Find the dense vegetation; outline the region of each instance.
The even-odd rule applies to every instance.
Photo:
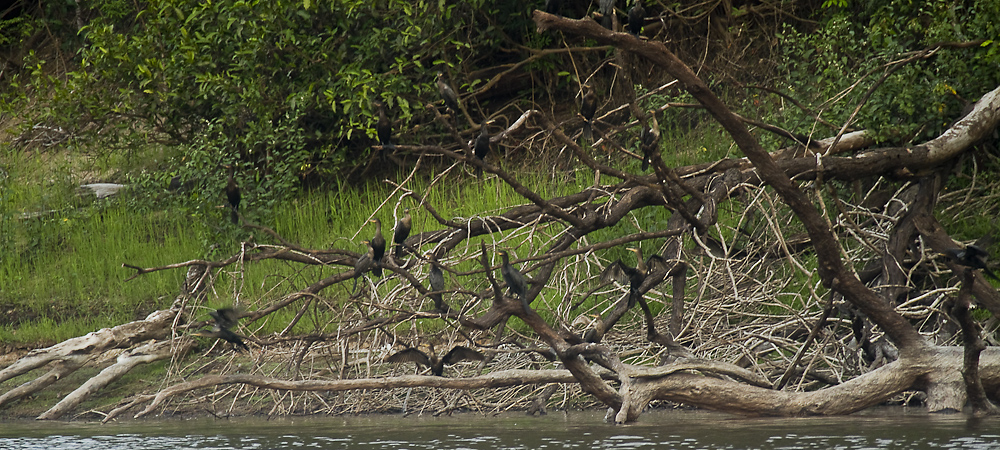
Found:
[[[398,218],[406,196],[393,184],[413,175],[406,189],[432,193],[443,217],[468,217],[524,202],[497,179],[481,181],[440,159],[429,159],[411,174],[419,154],[375,148],[376,98],[387,102],[400,143],[458,149],[462,146],[425,105],[439,101],[434,81],[437,71],[460,91],[465,109],[455,121],[463,139],[473,139],[475,125],[488,117],[495,128],[506,127],[528,108],[547,111],[564,123],[577,123],[575,102],[584,82],[599,89],[609,110],[638,93],[640,110],[692,99],[676,86],[658,88],[671,80],[641,60],[626,60],[638,76],[622,83],[613,68],[623,63],[610,49],[558,33],[536,33],[528,15],[537,5],[509,2],[206,2],[166,0],[143,3],[107,1],[83,5],[26,5],[0,19],[9,67],[2,93],[3,124],[10,133],[3,150],[2,255],[0,301],[9,315],[0,339],[21,342],[59,340],[162,308],[181,281],[181,273],[149,274],[141,284],[123,282],[122,261],[147,267],[194,258],[225,258],[252,238],[251,231],[228,224],[223,204],[224,165],[236,165],[245,200],[244,217],[309,248],[351,247],[374,210]],[[828,137],[844,128],[872,130],[884,146],[903,146],[939,135],[974,99],[1000,82],[998,43],[1000,6],[992,1],[936,2],[902,5],[889,2],[804,2],[780,6],[703,4],[682,8],[660,2],[647,3],[646,37],[664,41],[745,116],[779,126],[787,133],[756,133],[766,148],[789,144],[789,137]],[[560,161],[564,147],[540,135],[524,134],[501,150],[503,167],[526,174],[522,181],[548,197],[578,190],[591,181]],[[666,164],[676,166],[740,156],[699,109],[667,108],[660,120],[665,141],[678,143]],[[220,273],[237,297],[274,298],[320,276],[294,267],[263,266]],[[71,187],[83,181],[121,182],[130,185],[129,194],[84,205]],[[626,110],[604,118],[626,135],[639,135]],[[594,147],[590,154],[632,168],[639,161]],[[992,177],[997,159],[988,153],[978,156],[977,177]],[[723,240],[734,236],[740,211],[723,213]],[[810,281],[793,279],[784,291],[793,306]],[[280,331],[288,319],[274,316],[257,331]],[[968,238],[980,233],[990,217],[985,213],[969,226]],[[581,18],[597,6],[576,4],[564,15]],[[644,211],[643,222],[666,222],[659,209]],[[632,233],[632,223],[599,233]],[[518,241],[535,249],[538,236]],[[638,143],[626,138],[627,150],[638,152]],[[621,249],[611,249],[606,258],[622,257]],[[426,215],[416,225],[436,226]],[[274,278],[284,279],[281,292],[275,290]],[[175,176],[182,187],[166,190]],[[959,177],[952,189],[969,187]],[[55,323],[73,324],[52,333]]]

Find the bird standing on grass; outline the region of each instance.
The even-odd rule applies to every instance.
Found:
[[[373,250],[373,262],[372,273],[378,277],[382,277],[382,272],[381,261],[385,254],[386,242],[382,234],[381,227],[381,222],[378,218],[374,218],[369,221],[375,224],[375,233],[370,242],[370,244]]]
[[[233,344],[233,348],[238,352],[249,349],[245,344],[240,336],[229,329],[237,324],[240,315],[232,308],[228,307],[210,311],[209,314],[215,322],[210,330],[198,330],[192,334],[196,336],[214,338],[224,340]]]
[[[452,365],[461,361],[480,361],[484,360],[484,355],[477,351],[467,347],[461,346],[456,346],[450,350],[447,354],[440,358],[434,353],[433,345],[431,346],[429,355],[415,348],[408,348],[400,351],[386,358],[387,362],[394,363],[413,362],[419,365],[430,367],[433,375],[438,376],[443,376],[443,369],[445,365]]]
[[[234,165],[226,165],[225,167],[229,169],[227,185],[225,189],[226,197],[231,209],[231,223],[238,224],[239,220],[238,211],[241,200],[241,190],[234,177],[236,169]]]

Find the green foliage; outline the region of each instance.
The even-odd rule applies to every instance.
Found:
[[[962,42],[987,39],[982,45],[965,48],[942,48],[932,57],[913,61],[893,72],[868,100],[855,121],[854,127],[874,130],[880,139],[896,143],[920,142],[939,134],[959,115],[965,104],[1000,83],[1000,58],[993,37],[1000,35],[1000,27],[995,20],[1000,12],[1000,4],[991,0],[961,1],[940,0],[929,2],[902,2],[882,1],[860,4],[849,10],[830,10],[818,28],[807,32],[786,24],[779,35],[784,53],[782,68],[787,77],[786,92],[812,106],[826,119],[836,124],[846,121],[867,90],[897,62],[920,50],[945,42]],[[816,131],[814,119],[787,105],[774,117],[788,129],[805,134]],[[864,81],[851,88],[860,78]]]

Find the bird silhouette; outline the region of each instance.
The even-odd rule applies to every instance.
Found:
[[[445,304],[444,304],[441,292],[445,289],[445,282],[443,273],[436,258],[433,254],[428,254],[428,259],[431,266],[428,277],[431,292],[437,292],[429,295],[435,303],[435,310],[446,313],[451,309]]]
[[[234,165],[226,165],[225,167],[229,169],[227,184],[225,190],[226,197],[231,209],[231,222],[235,224],[239,223],[238,212],[241,200],[241,190],[234,177],[236,169]]]
[[[601,15],[602,25],[609,30],[613,28],[613,16],[615,13],[615,6],[616,0],[599,0],[599,12]]]
[[[638,37],[639,37],[645,18],[645,11],[642,5],[642,0],[635,0],[633,5],[628,12],[629,28],[630,33]]]
[[[627,280],[629,283],[629,295],[627,304],[628,308],[633,308],[642,295],[640,289],[647,276],[651,267],[655,264],[665,264],[663,258],[658,255],[652,255],[647,260],[643,260],[643,255],[640,248],[628,248],[628,250],[635,253],[637,261],[635,267],[628,266],[620,260],[615,261],[605,269],[601,276],[602,282],[607,283],[612,279],[616,279],[622,281]]]
[[[509,263],[508,251],[503,250],[498,252],[502,259],[501,274],[508,287],[508,291],[518,296],[521,301],[525,311],[526,312],[530,311],[529,306],[526,296],[527,290],[527,283],[523,274]]]
[[[367,272],[371,270],[375,266],[374,259],[374,250],[370,244],[370,241],[365,240],[361,241],[366,245],[367,252],[359,257],[356,262],[354,268],[354,283],[352,289],[352,298],[357,294],[358,290],[357,291],[358,280]]]
[[[640,143],[643,153],[642,172],[648,169],[651,159],[651,155],[658,150],[658,145],[660,137],[660,133],[657,118],[656,120],[655,110],[649,110],[649,120],[647,126],[643,128],[640,134]]]
[[[467,347],[461,346],[456,346],[450,350],[447,354],[440,358],[434,353],[433,346],[430,346],[430,354],[425,353],[415,348],[408,348],[400,351],[386,358],[386,362],[395,363],[413,362],[419,365],[430,367],[432,374],[436,376],[442,376],[444,365],[452,365],[461,361],[480,361],[484,360],[484,355],[477,351]]]
[[[231,343],[236,351],[249,350],[239,335],[229,329],[236,325],[240,314],[233,308],[227,307],[209,311],[209,315],[211,316],[214,322],[210,330],[199,330],[191,334],[197,336],[221,339]]]
[[[945,250],[945,254],[953,259],[955,263],[975,269],[982,270],[985,275],[999,282],[1000,278],[987,266],[986,261],[989,255],[986,249],[992,244],[994,239],[988,235],[976,240],[976,243],[965,246],[965,248],[954,248]]]
[[[451,110],[457,119],[460,110],[459,103],[460,102],[455,90],[444,81],[444,76],[442,72],[437,73],[436,83],[440,94],[444,101],[447,108]]]
[[[391,121],[388,119],[385,102],[377,98],[374,102],[379,114],[379,119],[376,126],[377,135],[380,145],[386,150],[391,150],[395,148],[395,145],[391,142],[392,128]]]
[[[394,258],[399,259],[403,251],[403,243],[410,234],[412,227],[412,218],[409,212],[409,208],[405,208],[403,217],[397,222],[393,236],[393,241],[395,245],[394,252]]]
[[[381,222],[378,218],[374,218],[368,221],[375,224],[375,232],[370,244],[373,250],[373,258],[372,260],[374,264],[371,270],[374,275],[378,277],[382,277],[382,272],[381,261],[384,256],[386,247],[386,241],[382,235]]]
[[[481,124],[481,130],[474,143],[474,153],[475,157],[485,164],[485,158],[489,153],[491,149],[490,137],[488,131],[488,122],[485,118]],[[483,168],[479,167],[476,167],[476,175],[481,177]]]

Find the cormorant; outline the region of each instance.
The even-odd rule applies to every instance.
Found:
[[[433,254],[429,254],[428,257],[431,267],[428,277],[431,292],[437,292],[437,293],[429,295],[435,303],[435,310],[446,313],[450,308],[444,304],[441,292],[445,289],[445,282],[442,270],[440,268],[436,259]]]
[[[359,257],[356,262],[354,268],[354,283],[352,289],[352,293],[351,297],[354,297],[357,293],[357,289],[358,279],[362,277],[367,272],[375,267],[374,258],[374,250],[369,240],[365,240],[361,242],[367,247],[367,252]]]
[[[481,125],[481,131],[474,143],[474,153],[477,159],[478,159],[485,164],[485,158],[490,151],[490,137],[488,131],[488,122],[485,118]],[[482,176],[482,168],[477,166],[476,171],[477,176]]]
[[[375,223],[375,233],[370,242],[370,244],[373,249],[374,254],[373,259],[374,266],[371,271],[378,277],[382,277],[381,261],[385,254],[386,242],[382,234],[381,227],[381,223],[378,218],[374,218],[369,221]]]
[[[648,124],[640,133],[640,142],[643,154],[642,171],[646,171],[649,166],[653,152],[657,150],[660,134],[658,123],[655,110],[649,110],[650,117]]]
[[[502,257],[501,274],[508,287],[509,291],[517,295],[520,299],[526,313],[530,310],[526,296],[527,290],[527,283],[524,275],[515,268],[509,264],[508,251],[502,250],[497,253]]]
[[[596,101],[596,96],[592,88],[588,85],[583,86],[585,93],[581,103],[580,112],[581,116],[584,118],[583,131],[582,135],[584,140],[591,143],[593,142],[592,125],[592,121],[595,114],[597,106]]]
[[[478,351],[462,346],[456,346],[440,359],[434,353],[433,347],[430,348],[431,354],[429,355],[415,348],[408,348],[400,351],[386,358],[387,362],[394,363],[413,362],[419,365],[430,367],[433,375],[442,377],[444,365],[452,365],[461,361],[480,361],[484,360],[484,355]]]
[[[635,0],[633,6],[628,12],[629,26],[629,31],[638,38],[645,19],[645,11],[642,5],[642,0]]]
[[[399,259],[403,250],[403,243],[409,235],[412,227],[412,219],[409,212],[409,208],[405,208],[403,217],[397,222],[393,236],[393,241],[395,245],[394,252],[394,258]]]
[[[993,238],[987,235],[977,241],[976,243],[967,245],[964,249],[954,248],[946,250],[945,254],[950,257],[958,264],[975,269],[981,269],[985,275],[999,282],[1000,279],[987,265],[985,261],[989,254],[985,248],[992,244]]]
[[[453,113],[457,119],[460,110],[459,107],[459,99],[454,89],[445,82],[443,76],[443,72],[438,72],[436,82],[440,94],[444,100],[445,104]]]
[[[613,20],[612,18],[615,13],[615,6],[616,0],[599,0],[599,11],[602,17],[602,26],[610,30],[614,29],[613,28]]]
[[[235,172],[235,165],[228,165],[224,167],[229,168],[228,181],[225,190],[227,200],[231,208],[231,219],[232,223],[237,224],[239,221],[238,214],[238,210],[241,200],[241,190],[234,178]]]
[[[196,336],[222,339],[233,344],[234,348],[237,352],[244,350],[250,351],[239,335],[231,331],[230,328],[236,325],[239,317],[237,312],[232,308],[222,308],[208,312],[214,321],[214,324],[210,330],[199,330],[191,334]]]
[[[644,260],[642,252],[640,248],[629,248],[627,249],[635,253],[637,258],[636,267],[631,267],[626,265],[619,260],[611,264],[602,275],[602,281],[608,282],[607,278],[610,276],[617,278],[619,273],[624,274],[627,278],[629,282],[629,294],[627,306],[631,308],[636,304],[641,296],[640,288],[648,274],[649,267],[654,263],[666,263],[659,255],[651,255],[648,260]]]
[[[392,129],[391,123],[387,116],[385,103],[380,99],[376,99],[374,102],[379,114],[379,119],[376,128],[378,140],[383,149],[390,150],[394,149],[394,145],[391,141]]]

